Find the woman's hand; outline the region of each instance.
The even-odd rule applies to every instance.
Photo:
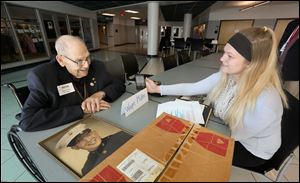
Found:
[[[156,85],[153,81],[147,78],[146,79],[146,84],[147,92],[150,93],[160,93],[160,86]]]

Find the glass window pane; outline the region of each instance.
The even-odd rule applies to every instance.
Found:
[[[47,55],[44,44],[44,41],[41,32],[34,9],[30,8],[28,8],[12,5],[7,5],[9,13],[11,17],[12,23],[14,27],[25,58],[26,60],[31,59],[43,57],[46,57]]]
[[[45,13],[47,12],[40,11],[41,16],[43,23],[46,33],[47,38],[50,39],[55,39],[57,38],[54,22],[51,14],[49,13]]]
[[[64,35],[68,34],[67,24],[66,21],[66,17],[60,16],[58,16],[57,19],[58,19],[58,23],[59,27],[60,35]]]
[[[91,30],[90,26],[89,19],[85,18],[82,18],[82,24],[83,28],[84,40],[87,46],[87,48],[93,48],[92,38],[91,34]]]
[[[22,60],[20,53],[20,51],[17,46],[16,40],[14,38],[11,27],[8,20],[7,15],[4,9],[4,5],[5,4],[1,3],[1,64],[3,64],[20,61]]]
[[[81,32],[81,28],[80,24],[79,19],[78,17],[69,16],[70,27],[71,31],[71,35],[78,36],[82,38]]]

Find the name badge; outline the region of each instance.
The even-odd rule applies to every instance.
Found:
[[[139,108],[143,105],[148,102],[148,96],[147,89],[145,88],[134,95],[130,97],[122,102],[121,111],[121,115],[123,115],[123,113],[126,117],[128,116]]]
[[[73,84],[71,82],[69,83],[57,86],[58,91],[59,95],[60,96],[61,96],[71,93],[75,91]]]

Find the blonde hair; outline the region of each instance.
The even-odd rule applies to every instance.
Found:
[[[251,43],[252,49],[252,58],[250,63],[246,69],[242,73],[240,79],[237,84],[237,88],[235,97],[225,116],[225,120],[229,125],[232,130],[236,128],[243,120],[245,112],[250,110],[254,110],[256,103],[258,97],[264,89],[270,87],[274,87],[278,92],[282,100],[283,104],[287,109],[288,106],[287,99],[284,92],[282,88],[282,83],[279,74],[278,68],[277,45],[277,41],[274,33],[271,29],[266,27],[260,28],[251,28],[240,31],[240,33],[247,37]],[[212,102],[216,101],[228,83],[229,79],[229,75],[222,72],[220,81],[218,84],[207,97]]]

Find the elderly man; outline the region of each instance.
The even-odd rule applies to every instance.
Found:
[[[116,150],[121,146],[127,142],[132,136],[124,131],[120,131],[104,138],[101,138],[97,131],[91,129],[86,127],[86,124],[78,124],[70,130],[57,142],[56,147],[58,149],[69,147],[76,150],[80,149],[85,150],[89,152],[87,159],[82,169],[82,177],[86,174],[93,168],[105,159]]]
[[[122,81],[110,75],[105,68],[104,64],[99,61],[92,61],[86,46],[80,38],[68,35],[63,35],[56,40],[55,47],[58,55],[51,62],[40,65],[32,70],[27,77],[30,93],[24,105],[20,123],[20,127],[25,131],[34,131],[43,130],[59,126],[82,118],[85,114],[94,113],[111,107],[108,102],[112,102],[125,92],[125,86]]]

